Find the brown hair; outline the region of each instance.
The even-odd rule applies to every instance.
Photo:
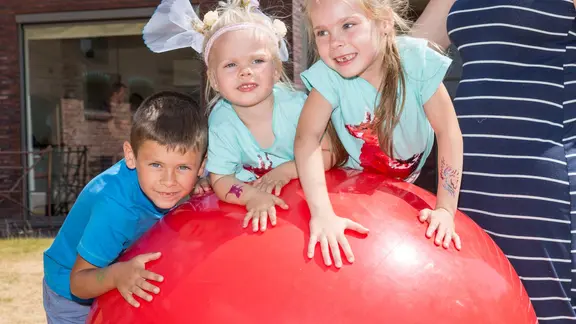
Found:
[[[170,91],[163,91],[154,94],[145,99],[134,114],[133,119],[130,136],[130,143],[135,155],[137,155],[138,150],[142,143],[148,140],[154,141],[161,145],[166,146],[171,150],[179,149],[183,154],[188,150],[194,150],[204,155],[207,147],[208,133],[208,117],[205,112],[198,104],[194,98],[186,94]]]
[[[380,148],[391,157],[393,157],[393,133],[394,129],[398,123],[405,103],[405,93],[406,81],[398,49],[395,40],[395,36],[402,34],[407,34],[409,30],[409,23],[403,18],[409,7],[406,0],[353,0],[358,2],[364,9],[368,18],[379,22],[386,21],[392,21],[394,25],[394,29],[383,37],[379,37],[377,46],[381,47],[382,71],[382,80],[378,90],[381,99],[375,108],[373,129],[379,136],[379,140]],[[309,28],[308,29],[309,38],[312,42],[315,36],[312,30],[312,26],[309,8],[309,2],[312,0],[306,0],[305,6]],[[399,85],[399,87],[392,87],[388,85]],[[319,59],[317,53],[315,58]]]

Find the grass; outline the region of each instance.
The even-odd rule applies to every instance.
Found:
[[[0,239],[0,315],[0,324],[27,324],[46,323],[45,315],[42,302],[42,282],[43,272],[42,253],[51,243],[53,239],[47,238],[19,238],[15,239]]]

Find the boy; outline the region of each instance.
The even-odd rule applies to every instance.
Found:
[[[191,193],[199,176],[203,173],[202,161],[207,148],[208,125],[207,116],[190,96],[174,92],[161,92],[148,97],[135,113],[129,142],[125,142],[123,148],[125,158],[90,181],[80,194],[51,246],[44,252],[44,305],[49,323],[85,323],[92,299],[116,288],[131,305],[140,307],[135,295],[148,301],[160,290],[150,282],[160,282],[164,279],[160,275],[145,270],[146,262],[160,258],[160,253],[151,253],[137,256],[128,261],[113,263],[121,253],[179,202]]]

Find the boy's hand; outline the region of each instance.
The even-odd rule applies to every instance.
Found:
[[[296,168],[294,162],[287,162],[273,169],[252,183],[254,187],[262,191],[269,193],[273,193],[277,196],[279,196],[282,188],[284,186],[292,180],[292,179],[297,178]]]
[[[435,245],[439,245],[442,244],[445,249],[449,248],[451,241],[453,241],[457,250],[461,250],[461,241],[459,236],[455,230],[454,216],[444,208],[438,208],[434,210],[426,209],[420,210],[419,220],[423,222],[427,221],[429,224],[426,235],[430,239],[436,231]]]
[[[197,182],[192,193],[192,196],[201,196],[212,192],[212,188],[210,184],[209,179],[206,177],[201,177]]]
[[[288,205],[280,198],[268,193],[261,191],[254,191],[254,194],[248,200],[246,204],[246,208],[248,212],[245,217],[243,223],[243,228],[246,228],[251,220],[253,231],[257,232],[259,227],[262,232],[266,230],[268,219],[269,216],[272,227],[276,225],[276,210],[275,205],[277,205],[283,209],[288,209]]]
[[[334,265],[339,269],[342,265],[342,261],[340,251],[340,245],[347,259],[350,263],[354,263],[354,256],[352,250],[344,233],[347,228],[366,235],[370,231],[360,224],[349,219],[340,217],[332,212],[328,214],[311,217],[310,224],[310,239],[308,247],[308,257],[313,258],[316,244],[320,241],[321,251],[323,256],[324,262],[326,266],[331,266],[332,263],[331,252],[334,259]]]
[[[146,292],[146,291],[158,294],[160,290],[159,288],[151,284],[147,280],[153,280],[159,282],[163,282],[163,277],[155,273],[145,270],[145,264],[150,261],[159,259],[161,254],[159,251],[155,253],[141,254],[125,262],[120,262],[113,265],[115,268],[114,283],[116,287],[125,300],[131,305],[138,308],[141,304],[132,296],[134,294],[147,301],[152,301],[152,296]]]

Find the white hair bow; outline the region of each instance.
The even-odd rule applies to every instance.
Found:
[[[163,0],[160,4],[149,21],[145,26],[143,30],[143,38],[145,43],[150,50],[154,52],[159,53],[187,47],[192,47],[197,53],[202,53],[202,48],[205,38],[204,32],[208,30],[218,18],[217,11],[211,11],[206,14],[203,20],[200,20],[193,8],[189,0]],[[288,60],[288,51],[284,37],[286,33],[286,27],[280,20],[273,20],[273,26],[276,35],[280,41],[280,59],[284,61]],[[242,0],[244,6],[259,8],[259,0]]]

